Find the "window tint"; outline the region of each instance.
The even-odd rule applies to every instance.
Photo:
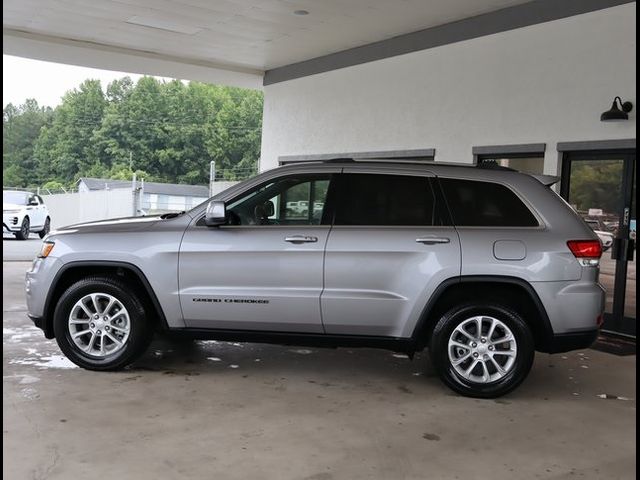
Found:
[[[321,224],[330,182],[330,175],[314,176],[308,176],[295,176],[278,179],[263,185],[231,203],[227,209],[230,225],[317,225]]]
[[[425,177],[375,174],[345,174],[341,176],[342,195],[336,206],[335,225],[380,225],[403,226],[428,226],[433,225],[435,202],[429,179]]]
[[[512,191],[503,185],[488,182],[445,179],[440,178],[440,182],[453,217],[454,224],[458,226],[490,226],[525,227],[538,226],[538,222],[532,213]]]

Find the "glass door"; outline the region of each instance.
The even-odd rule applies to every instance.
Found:
[[[562,178],[562,195],[584,219],[602,241],[604,252],[601,262],[600,281],[607,291],[607,298],[603,331],[635,337],[636,333],[636,292],[635,231],[636,219],[635,196],[635,152],[567,152],[564,156]]]

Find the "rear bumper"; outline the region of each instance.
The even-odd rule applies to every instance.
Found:
[[[598,329],[584,331],[560,334],[553,335],[544,350],[547,353],[559,353],[588,348],[596,341],[599,333]]]
[[[530,282],[544,306],[549,319],[553,336],[576,334],[579,335],[583,332],[592,331],[597,331],[599,326],[598,322],[604,310],[605,304],[605,289],[596,281],[597,269],[589,269],[590,271],[583,274],[584,278],[579,281],[568,281]]]

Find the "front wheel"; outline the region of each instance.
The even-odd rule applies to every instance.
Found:
[[[29,217],[25,216],[21,224],[21,227],[19,231],[14,234],[17,240],[26,240],[29,238],[30,228],[30,222]]]
[[[452,308],[440,318],[433,332],[430,343],[430,355],[438,373],[445,384],[458,393],[466,396],[478,398],[495,398],[512,391],[526,378],[532,366],[535,350],[533,338],[530,329],[520,315],[506,307],[496,304],[467,304]]]
[[[89,277],[74,283],[61,296],[54,313],[54,331],[56,340],[63,353],[74,363],[81,367],[91,370],[118,370],[133,362],[147,349],[154,331],[146,316],[142,302],[133,294],[131,288],[117,279],[106,277]]]
[[[51,218],[47,217],[43,228],[40,232],[38,232],[40,238],[43,239],[50,231],[50,219]]]

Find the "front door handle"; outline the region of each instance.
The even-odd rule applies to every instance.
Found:
[[[422,238],[417,238],[415,242],[420,243],[427,245],[442,244],[446,244],[450,243],[450,239],[445,237],[426,237]]]
[[[297,244],[304,243],[314,243],[318,241],[318,237],[309,236],[297,235],[293,235],[295,236],[291,236],[285,237],[285,241],[291,243]]]

